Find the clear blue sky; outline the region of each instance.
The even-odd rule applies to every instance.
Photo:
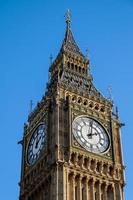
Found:
[[[23,125],[26,121],[29,110],[29,103],[32,98],[35,105],[41,98],[44,93],[46,83],[48,77],[49,59],[51,52],[55,58],[57,54],[64,36],[65,26],[64,14],[68,7],[72,12],[72,27],[74,36],[84,54],[87,48],[89,49],[91,62],[91,70],[93,74],[95,84],[106,97],[108,85],[112,85],[115,104],[119,105],[121,120],[127,125],[123,128],[122,133],[126,171],[126,179],[127,185],[125,189],[125,200],[132,200],[133,178],[132,168],[133,158],[133,114],[132,116],[133,108],[133,0],[85,0],[80,1],[68,0],[60,0],[56,1],[48,0],[0,0],[0,118],[1,130],[0,150],[1,154],[0,159],[0,199],[5,200],[18,200],[19,190],[18,184],[20,175],[21,147],[16,143],[22,138],[23,130]]]

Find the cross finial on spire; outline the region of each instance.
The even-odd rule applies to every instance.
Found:
[[[71,13],[69,9],[68,9],[65,15],[67,26],[69,28],[70,28],[71,22]]]

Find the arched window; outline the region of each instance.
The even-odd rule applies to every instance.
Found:
[[[101,200],[104,200],[103,194],[101,194]]]
[[[80,196],[79,191],[80,193],[79,186],[80,188],[79,183],[80,180],[78,174],[75,178],[75,200],[79,200],[79,194]]]
[[[77,72],[77,65],[75,65],[75,69]]]
[[[93,180],[91,178],[88,183],[88,200],[91,200],[92,198],[93,193],[92,195],[93,192],[92,189]]]
[[[78,200],[78,188],[76,184],[75,189],[75,200]]]
[[[85,200],[85,188],[83,186],[82,191],[82,200]]]
[[[109,185],[107,191],[107,199],[109,200],[113,200],[114,199],[113,196],[113,189],[111,185]]]
[[[68,68],[70,68],[70,62],[67,63]]]
[[[69,174],[68,179],[68,189],[69,191],[68,196],[69,198],[67,199],[73,200],[73,193],[72,180],[72,176],[73,175]]]
[[[96,168],[97,172],[100,172],[101,170],[101,163],[99,162],[97,162],[97,164]]]
[[[83,67],[82,71],[83,75],[85,73],[85,69]]]
[[[114,170],[112,166],[109,167],[109,172],[110,176],[114,176],[113,175]]]
[[[95,200],[98,200],[98,195],[96,191],[95,192]]]
[[[72,62],[71,67],[71,69],[74,70],[74,64]]]
[[[88,162],[89,162],[87,158],[85,158],[84,161],[84,167],[87,168],[88,168]]]
[[[88,102],[87,100],[84,100],[84,104],[85,106],[89,103]]]

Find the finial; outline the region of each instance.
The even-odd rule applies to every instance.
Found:
[[[117,120],[119,117],[119,110],[117,105],[116,107],[116,114]]]
[[[70,28],[71,22],[71,13],[69,9],[68,9],[65,15],[67,26],[69,28]]]
[[[113,101],[112,91],[112,87],[111,84],[108,88],[109,99],[112,101]]]
[[[34,101],[30,100],[30,106],[29,113],[31,113],[33,108],[33,102]]]
[[[90,76],[91,74],[91,67],[89,62],[88,67],[88,72]]]
[[[87,47],[86,52],[86,58],[89,58],[89,49]]]
[[[52,64],[53,58],[52,54],[50,54],[50,66]]]

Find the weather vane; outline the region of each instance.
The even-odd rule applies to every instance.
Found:
[[[71,19],[71,13],[69,9],[68,9],[65,15],[67,25],[70,29]]]

